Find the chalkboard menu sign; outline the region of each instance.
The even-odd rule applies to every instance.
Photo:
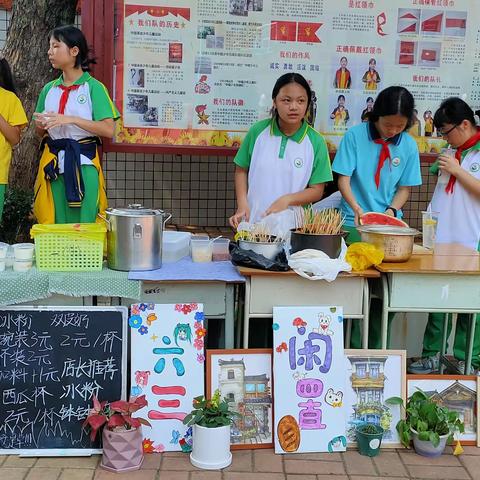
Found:
[[[89,436],[82,428],[83,419],[87,416],[94,394],[101,400],[113,401],[125,397],[126,390],[127,320],[127,307],[12,307],[0,310],[0,454],[71,454],[98,453],[99,443],[90,442]]]

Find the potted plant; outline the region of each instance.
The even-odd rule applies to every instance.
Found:
[[[438,404],[424,392],[419,389],[409,398],[405,407],[401,398],[397,397],[392,397],[386,400],[386,404],[399,405],[405,410],[406,418],[398,421],[396,428],[400,436],[400,440],[405,447],[409,448],[412,439],[414,446],[416,452],[421,455],[431,457],[435,457],[440,456],[443,452],[447,443],[452,441],[455,433],[464,433],[464,424],[460,419],[458,413]]]
[[[217,389],[211,399],[207,399],[203,396],[195,397],[193,401],[193,411],[185,417],[183,421],[184,424],[193,426],[193,444],[190,458],[192,465],[204,469],[219,469],[224,468],[231,464],[232,459],[232,455],[230,451],[230,429],[233,418],[239,414],[230,409],[228,402],[225,398],[221,399],[219,390]]]
[[[143,460],[143,437],[141,429],[141,424],[151,426],[146,419],[131,416],[136,411],[148,405],[144,395],[125,401],[121,400],[112,402],[100,401],[93,395],[93,406],[84,422],[82,427],[90,429],[90,438],[93,442],[101,430],[103,450],[101,465],[106,470],[117,472],[136,470],[141,467]]]
[[[342,239],[345,235],[342,229],[345,219],[339,210],[332,208],[316,211],[310,205],[294,212],[296,216],[295,222],[296,228],[291,231],[291,253],[307,249],[321,250],[331,258],[338,258],[341,250],[342,243]]]
[[[384,429],[379,425],[371,423],[363,423],[356,426],[355,431],[358,448],[361,455],[369,456],[372,457],[378,455],[380,448],[384,432]]]

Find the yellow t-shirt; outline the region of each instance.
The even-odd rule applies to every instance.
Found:
[[[0,87],[0,115],[12,126],[25,126],[28,122],[25,112],[20,101],[17,96],[13,93]],[[12,154],[12,147],[3,134],[0,131],[0,184],[8,184],[8,176]]]

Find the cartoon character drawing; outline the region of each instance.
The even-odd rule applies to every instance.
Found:
[[[341,391],[336,392],[331,388],[329,388],[325,395],[325,402],[335,408],[336,407],[342,407],[343,403],[343,392]]]
[[[180,437],[180,432],[177,430],[172,430],[172,439],[170,440],[170,444],[174,444],[175,445],[179,443]]]
[[[315,332],[321,334],[333,336],[333,332],[329,329],[329,326],[333,318],[329,315],[324,315],[323,313],[319,313],[318,315],[318,319],[319,327],[312,330]]]
[[[135,381],[138,387],[143,387],[147,386],[148,382],[148,379],[151,372],[149,371],[138,371],[138,369],[135,373]]]
[[[343,436],[338,436],[333,438],[328,444],[328,451],[329,453],[333,453],[336,449],[341,449],[342,447],[346,448],[347,442],[346,437],[342,435]]]
[[[210,115],[205,114],[207,107],[206,103],[205,105],[197,105],[195,108],[195,112],[197,113],[198,119],[198,123],[199,125],[203,124],[208,125],[209,123],[208,119]]]
[[[189,341],[187,342],[192,343],[192,337],[191,328],[189,324],[180,324],[180,323],[176,325],[176,326],[173,333],[175,339],[175,343],[178,347],[178,340],[185,341]]]

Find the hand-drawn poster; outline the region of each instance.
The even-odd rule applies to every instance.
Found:
[[[190,451],[192,442],[191,427],[183,426],[183,419],[192,409],[193,398],[204,394],[204,340],[206,333],[204,322],[203,305],[194,303],[178,304],[132,304],[129,322],[131,337],[131,396],[145,395],[149,405],[138,412],[138,416],[148,419],[153,428],[142,427],[144,439],[144,452],[182,451],[186,452]]]
[[[365,422],[374,423],[381,426],[384,430],[381,448],[391,448],[401,446],[396,426],[402,415],[402,411],[399,405],[389,405],[384,401],[391,397],[399,397],[406,400],[406,352],[402,350],[345,350],[346,377],[347,381],[344,400],[347,414],[347,439],[349,444],[354,443],[356,439],[355,432],[355,427]]]
[[[343,307],[333,306],[320,306],[316,307],[273,307],[274,350],[274,397],[275,453],[327,452],[346,451],[346,411],[343,400],[346,376],[343,343]]]
[[[312,103],[305,118],[326,137],[330,149],[334,152],[347,128],[366,121],[378,93],[390,85],[401,85],[409,89],[415,97],[417,113],[410,132],[415,136],[421,153],[438,150],[444,143],[433,126],[433,114],[443,99],[452,96],[461,96],[476,109],[480,108],[480,38],[476,19],[480,18],[480,2],[475,0],[299,0],[292,2],[284,0],[115,0],[116,27],[114,68],[115,100],[122,110],[122,118],[115,142],[126,144],[130,143],[205,146],[237,148],[253,123],[270,115],[272,105],[271,94],[276,80],[285,73],[299,73],[307,79],[313,91]]]

